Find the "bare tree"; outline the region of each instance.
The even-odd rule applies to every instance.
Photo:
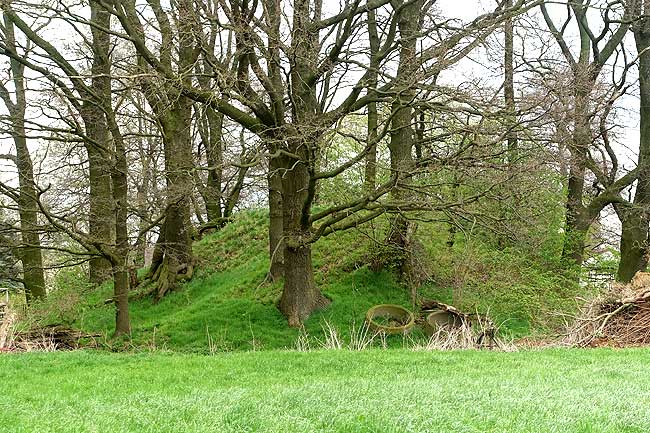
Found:
[[[111,104],[110,15],[94,1],[91,5],[91,18],[83,22],[92,29],[90,85],[84,80],[85,76],[55,47],[41,36],[12,9],[5,7],[6,21],[11,23],[22,32],[25,37],[41,50],[42,55],[63,72],[70,85],[65,82],[51,70],[21,56],[3,41],[1,47],[3,55],[42,75],[49,80],[83,121],[83,127],[72,120],[73,129],[69,132],[80,137],[87,152],[90,196],[88,232],[77,226],[75,221],[54,213],[44,206],[41,199],[47,190],[39,190],[36,196],[39,209],[53,230],[64,233],[84,248],[91,257],[91,281],[105,280],[105,272],[112,274],[114,285],[114,299],[116,306],[116,324],[115,335],[130,334],[128,310],[128,277],[127,260],[129,248],[127,229],[127,167],[125,147]]]
[[[638,179],[632,203],[622,203],[616,208],[622,224],[622,232],[620,240],[620,248],[621,258],[617,273],[617,280],[624,282],[629,282],[637,271],[643,270],[647,267],[648,259],[648,232],[650,220],[650,74],[650,21],[647,14],[650,10],[650,4],[646,1],[632,0],[628,2],[631,10],[630,14],[634,21],[631,27],[636,45],[638,60],[640,100],[639,112],[640,116],[640,137],[637,167],[638,173]]]
[[[44,298],[46,293],[41,245],[39,230],[37,196],[32,159],[27,144],[27,136],[25,128],[25,118],[27,107],[27,98],[24,74],[25,66],[15,59],[10,59],[10,70],[15,96],[14,101],[9,90],[4,84],[0,84],[0,95],[9,113],[9,119],[16,155],[9,158],[15,163],[18,173],[19,186],[18,192],[9,194],[17,202],[20,218],[20,229],[22,241],[19,257],[22,264],[23,276],[22,280],[24,287],[28,304],[34,299]],[[18,54],[19,50],[16,40],[13,23],[4,14],[3,39],[7,47]],[[24,57],[28,55],[30,49],[29,44],[24,48]]]
[[[589,11],[592,6],[590,1],[565,1],[567,16],[565,22],[559,27],[555,24],[545,2],[541,4],[541,10],[547,25],[569,67],[571,79],[570,85],[573,111],[570,121],[571,136],[567,146],[569,156],[568,185],[566,207],[565,238],[562,257],[578,267],[583,263],[585,245],[588,229],[607,205],[620,201],[619,193],[636,179],[636,170],[628,173],[616,179],[618,165],[616,156],[609,146],[606,153],[613,161],[611,170],[601,168],[592,156],[595,140],[601,135],[599,130],[594,132],[592,118],[594,117],[592,99],[601,73],[622,42],[629,28],[630,18],[630,8],[618,2],[602,5],[602,28],[599,34],[590,24]],[[579,36],[579,45],[576,55],[565,37],[566,31],[574,19]],[[597,193],[590,201],[585,189],[588,171],[592,171],[600,185]],[[611,16],[616,13],[620,15],[617,19]]]

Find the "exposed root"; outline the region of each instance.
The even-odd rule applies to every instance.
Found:
[[[324,309],[331,304],[331,300],[320,293],[317,293],[314,300],[308,303],[302,302],[291,302],[282,297],[278,306],[280,311],[287,319],[289,327],[297,328],[301,328],[304,322],[313,312]]]
[[[194,267],[193,263],[186,263],[176,266],[171,265],[167,255],[163,259],[135,289],[135,293],[130,296],[130,300],[137,300],[153,296],[153,302],[157,303],[168,293],[176,289],[179,282],[189,280],[193,277]]]

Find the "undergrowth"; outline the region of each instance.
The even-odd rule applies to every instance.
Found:
[[[267,251],[267,215],[261,211],[247,211],[237,215],[233,223],[195,243],[194,252],[199,263],[193,279],[155,305],[148,298],[131,302],[132,339],[124,342],[124,347],[148,348],[152,347],[203,353],[238,350],[259,350],[294,347],[302,332],[319,339],[325,338],[324,323],[331,324],[345,341],[350,341],[352,325],[363,323],[366,311],[373,305],[391,303],[413,308],[410,292],[401,286],[390,269],[371,270],[367,264],[382,240],[382,220],[320,239],[313,247],[316,284],[333,301],[327,309],[313,314],[301,330],[289,328],[275,305],[281,293],[281,283],[269,283],[266,278],[269,263]],[[549,333],[555,326],[559,316],[550,313],[572,309],[576,288],[552,266],[538,263],[517,251],[498,250],[476,241],[458,240],[451,249],[446,244],[447,233],[440,223],[421,224],[418,235],[425,246],[431,263],[430,279],[418,292],[419,296],[453,304],[468,312],[489,313],[507,338]],[[43,319],[69,322],[88,332],[110,334],[113,328],[114,314],[113,306],[103,302],[112,296],[109,284],[93,290],[84,284],[80,270],[69,270],[57,278],[57,288],[46,301]],[[387,347],[402,347],[401,339],[388,337]],[[411,337],[425,339],[418,330]],[[119,342],[110,347],[115,350],[121,348]]]

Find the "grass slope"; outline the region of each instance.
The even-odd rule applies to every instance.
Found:
[[[182,290],[168,295],[158,304],[154,306],[148,298],[131,304],[134,345],[149,345],[182,351],[206,352],[210,350],[254,350],[293,347],[299,334],[298,330],[289,328],[275,305],[281,293],[281,284],[263,284],[269,264],[267,250],[266,215],[260,211],[240,214],[236,223],[230,224],[217,233],[206,237],[195,244],[195,253],[199,260],[199,269],[192,280],[185,284]],[[379,303],[395,303],[409,306],[408,293],[397,283],[389,272],[372,272],[365,267],[357,268],[357,263],[366,252],[366,244],[358,242],[359,234],[351,231],[326,237],[317,244],[314,253],[314,265],[317,269],[316,280],[322,291],[334,301],[329,308],[313,315],[305,325],[305,332],[318,337],[326,320],[344,335],[348,333],[353,323],[361,324],[368,308]],[[77,319],[75,325],[93,332],[100,331],[109,335],[114,325],[114,311],[111,305],[102,307],[88,307]],[[91,293],[89,305],[101,305],[103,299],[110,297],[110,288],[105,288],[101,293]]]
[[[281,285],[263,283],[269,265],[267,249],[267,215],[260,211],[248,211],[237,215],[236,221],[196,243],[194,248],[198,261],[198,270],[193,279],[180,290],[167,296],[156,306],[148,299],[132,303],[133,344],[201,353],[232,350],[271,349],[293,347],[299,331],[286,327],[286,321],[274,306],[281,293]],[[462,293],[462,300],[455,303],[468,311],[489,311],[498,323],[505,322],[504,329],[516,336],[527,335],[533,327],[540,328],[539,320],[550,316],[540,313],[553,308],[576,295],[554,272],[527,261],[522,255],[481,247],[470,247],[458,241],[453,250],[445,246],[447,235],[444,228],[423,224],[418,233],[427,250],[433,271],[432,282],[420,290],[421,295],[452,303],[452,292]],[[306,333],[322,340],[322,327],[327,320],[345,337],[354,325],[360,325],[368,308],[376,304],[395,303],[410,307],[408,291],[399,285],[390,271],[372,272],[367,265],[372,254],[376,254],[378,246],[371,239],[382,239],[384,228],[381,219],[360,229],[339,233],[320,239],[313,247],[316,282],[324,293],[334,301],[329,308],[313,315],[305,325]],[[113,305],[104,305],[103,300],[111,296],[111,288],[105,287],[100,291],[91,291],[82,297],[86,307],[68,310],[74,325],[92,332],[112,333],[114,320]],[[79,290],[73,287],[67,291],[77,298]],[[74,278],[68,278],[63,286],[74,285]],[[56,302],[56,293],[49,297]]]
[[[650,352],[646,350],[598,350],[552,350],[511,353],[475,352],[412,352],[400,350],[355,352],[343,351],[298,352],[276,351],[223,354],[219,356],[152,354],[110,354],[98,352],[36,353],[0,356],[0,431],[16,433],[122,432],[301,432],[538,432],[650,432],[650,374]]]

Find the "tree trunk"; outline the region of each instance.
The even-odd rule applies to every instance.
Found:
[[[641,215],[641,210],[630,208],[624,211],[624,216],[622,219],[622,231],[620,241],[620,255],[621,257],[617,271],[616,280],[625,283],[629,282],[638,271],[642,271],[647,267],[648,261],[646,256],[647,252],[648,230],[648,220]]]
[[[86,135],[88,139],[85,145],[88,154],[89,170],[89,234],[93,241],[107,245],[113,245],[115,227],[112,185],[112,171],[110,154],[112,149],[112,145],[104,111],[97,101],[88,98],[84,103],[82,110],[82,117],[84,121]],[[93,41],[93,56],[91,90],[97,95],[107,98],[111,98],[110,79],[110,61],[107,57],[110,41],[108,35],[95,30],[94,37],[100,40]],[[111,263],[106,257],[98,255],[89,260],[89,275],[91,283],[99,285],[111,278],[112,274]],[[105,20],[104,13],[100,12],[101,7],[93,1],[92,12],[96,20],[97,14]],[[106,44],[107,52],[101,51]]]
[[[16,99],[15,103],[10,99],[9,92],[3,92],[3,98],[11,117],[12,134],[16,150],[16,162],[19,184],[18,204],[22,245],[19,256],[23,270],[23,283],[28,306],[35,299],[41,299],[45,297],[46,293],[41,246],[38,224],[38,213],[39,209],[33,170],[33,165],[27,144],[25,125],[25,116],[27,104],[24,76],[24,66],[14,59],[10,59],[11,78],[14,84]],[[13,51],[17,52],[13,23],[5,15],[5,42]]]
[[[567,229],[565,233],[564,243],[562,257],[567,264],[580,268],[584,260],[584,250],[586,245],[588,232],[591,225],[591,221],[584,221],[585,217],[580,213],[575,216],[571,216],[569,221],[569,210],[567,210]]]
[[[366,155],[365,162],[364,185],[364,191],[367,193],[374,191],[376,183],[377,142],[378,132],[378,110],[376,101],[372,101],[368,103],[367,124],[367,141],[370,146]],[[377,94],[376,90],[379,64],[376,58],[379,47],[379,39],[376,20],[376,14],[373,9],[368,12],[368,30],[370,45],[370,54],[371,58],[370,65],[371,70],[369,80],[368,94],[374,96]]]
[[[128,299],[130,284],[128,264],[129,244],[127,220],[128,216],[128,180],[127,176],[128,168],[126,152],[122,138],[115,125],[113,137],[115,144],[115,167],[113,175],[113,190],[116,207],[116,233],[115,254],[112,260],[112,266],[114,285],[114,295],[116,310],[116,316],[114,337],[131,334]],[[107,27],[111,24],[107,22]]]
[[[20,258],[23,270],[23,281],[27,303],[30,304],[33,299],[41,299],[45,297],[46,293],[40,238],[38,228],[38,207],[33,172],[33,166],[27,145],[24,128],[21,119],[14,119],[14,141],[16,148],[16,162],[19,178],[19,212],[22,242],[23,246],[20,251]]]
[[[309,174],[304,162],[297,162],[285,156],[285,167],[292,168],[287,170],[282,179],[283,192],[282,197],[284,248],[284,286],[279,308],[288,321],[290,327],[298,327],[307,319],[312,312],[328,305],[330,301],[321,294],[314,281],[311,254],[311,245],[305,240],[310,236],[309,228],[302,217],[304,204],[309,193],[307,187]],[[306,148],[305,144],[299,145],[294,144],[289,148],[294,152]]]
[[[389,146],[392,173],[397,177],[397,185],[391,192],[392,198],[398,202],[405,201],[411,196],[411,192],[405,187],[415,166],[412,153],[414,144],[413,111],[411,103],[416,96],[412,86],[417,79],[416,75],[418,70],[416,54],[416,46],[420,19],[419,15],[422,2],[416,1],[403,8],[398,23],[400,34],[400,58],[397,75],[399,93],[391,106],[393,113]],[[415,253],[411,247],[416,245],[410,235],[415,233],[409,221],[401,214],[397,214],[392,218],[387,239],[387,243],[390,249],[390,261],[396,265],[402,279],[411,289],[419,284],[412,268],[413,258],[409,256]]]
[[[575,98],[574,119],[574,129],[572,139],[568,146],[570,153],[570,161],[565,220],[565,231],[562,258],[569,266],[581,267],[583,260],[587,233],[590,222],[587,215],[587,211],[583,201],[587,158],[587,153],[592,141],[591,128],[589,124],[589,96],[593,87],[593,81],[579,75],[574,75]],[[583,74],[588,75],[586,70]]]
[[[283,235],[283,219],[282,196],[282,181],[279,158],[275,157],[270,159],[269,164],[269,172],[267,176],[269,196],[269,249],[270,265],[269,276],[272,281],[278,281],[283,277],[284,267],[284,246],[282,241]]]
[[[316,94],[316,82],[311,81],[317,62],[317,54],[319,50],[318,30],[310,27],[310,0],[297,0],[294,4],[291,48],[295,63],[291,69],[291,88],[293,119],[296,134],[286,142],[288,152],[298,158],[286,155],[282,157],[282,197],[284,246],[284,286],[279,308],[288,320],[289,326],[298,327],[314,311],[329,304],[329,300],[323,296],[314,281],[309,238],[311,231],[310,217],[312,204],[316,193],[316,183],[313,177],[316,169],[316,158],[318,151],[319,140],[322,135],[319,118],[319,105]],[[317,20],[321,12],[317,10],[313,13]]]
[[[88,140],[85,145],[87,150],[89,166],[89,233],[93,241],[108,245],[113,245],[115,223],[114,216],[112,183],[112,173],[110,153],[112,146],[104,111],[97,102],[89,99],[84,102],[82,115]],[[111,98],[110,79],[110,63],[105,54],[95,43],[93,56],[91,88],[96,94]],[[89,275],[91,283],[99,285],[110,279],[112,275],[112,267],[110,262],[106,257],[97,255],[89,260]],[[108,35],[97,35],[97,37],[106,39],[98,42],[102,44],[109,44]],[[93,13],[97,14],[100,6],[94,3]]]
[[[191,175],[193,160],[191,152],[190,124],[191,118],[191,102],[186,98],[179,96],[173,107],[161,117],[167,185],[167,206],[165,214],[165,219],[156,248],[162,251],[163,258],[155,268],[153,263],[149,273],[157,283],[156,294],[154,300],[158,301],[170,290],[175,289],[179,274],[183,274],[186,279],[192,278],[193,270],[193,261],[189,223],[190,219],[190,198],[193,188],[193,179]],[[157,269],[162,266],[166,269]]]
[[[138,138],[140,162],[141,164],[141,178],[139,183],[136,187],[137,191],[136,197],[136,201],[138,221],[138,229],[142,236],[136,242],[135,249],[136,253],[134,262],[137,267],[147,266],[145,257],[148,244],[147,235],[150,214],[149,210],[148,199],[152,183],[152,171],[154,147],[153,140],[149,138],[144,139]],[[139,128],[141,134],[146,134],[142,119],[139,119]]]
[[[208,127],[209,141],[206,145],[206,157],[209,168],[207,182],[204,197],[208,222],[209,223],[220,221],[222,217],[222,167],[223,161],[222,138],[223,114],[215,112],[212,108],[206,107],[206,116]]]
[[[286,247],[284,251],[285,266],[285,283],[279,305],[279,309],[287,319],[289,326],[296,327],[300,326],[302,322],[308,318],[313,311],[326,307],[331,301],[323,296],[314,281],[311,256],[311,245],[300,241],[301,233],[295,233],[286,243]]]
[[[148,276],[153,282],[154,302],[158,302],[168,291],[176,289],[179,278],[189,279],[193,276],[194,264],[191,241],[193,229],[190,218],[190,208],[194,185],[193,173],[194,161],[192,150],[191,124],[192,116],[192,101],[175,90],[169,90],[159,99],[152,97],[157,119],[162,130],[165,163],[166,191],[166,206],[165,217],[156,246],[155,257]],[[192,0],[180,0],[174,6],[178,29],[178,71],[185,85],[191,86],[189,78],[197,58],[198,53],[194,45],[193,21],[195,9]],[[161,27],[161,32],[167,44],[161,51],[161,57],[168,68],[171,68],[172,56],[172,28],[168,16],[162,9],[158,9],[156,17]],[[166,105],[165,100],[172,101]],[[156,91],[163,93],[162,88]]]
[[[637,183],[633,203],[622,211],[622,231],[620,243],[621,258],[617,273],[617,280],[623,282],[629,282],[637,272],[646,269],[648,262],[647,256],[650,203],[650,51],[650,31],[646,31],[646,18],[639,29],[635,30],[634,34],[639,57],[640,117],[640,134],[639,155],[637,164],[638,170]]]
[[[92,148],[92,143],[88,146],[89,164],[89,233],[93,241],[108,245],[113,243],[113,229],[114,225],[113,218],[110,166],[106,163],[107,159],[104,153]],[[91,283],[98,285],[103,283],[111,277],[111,263],[105,257],[97,255],[91,258],[89,262],[89,278]],[[93,137],[95,127],[87,128],[88,136]],[[93,123],[94,119],[88,122]]]
[[[269,253],[270,261],[269,278],[276,282],[284,276],[284,257],[282,191],[282,160],[277,156],[279,140],[272,134],[267,141],[267,147],[270,154],[274,155],[268,160],[269,170],[267,176],[269,208]],[[284,94],[284,85],[282,77],[281,58],[280,54],[283,41],[280,30],[283,14],[280,3],[275,0],[264,0],[264,6],[267,12],[266,16],[268,29],[268,55],[271,60],[268,65],[269,80],[272,84],[273,111],[275,122],[279,125],[283,124],[286,108],[282,95]]]
[[[513,164],[517,157],[517,133],[513,129],[517,123],[514,87],[514,38],[513,19],[510,15],[505,21],[504,26],[504,99],[507,116],[507,125],[509,129],[507,136],[507,149],[508,163]],[[512,8],[512,0],[506,0],[505,8]]]
[[[106,126],[107,135],[102,143],[106,143],[107,147],[104,152],[109,151],[108,145],[112,144],[111,149],[114,155],[114,166],[111,173],[112,191],[115,209],[114,219],[115,243],[111,253],[104,255],[109,257],[113,279],[116,314],[114,337],[130,333],[129,307],[128,303],[129,281],[128,265],[129,245],[127,220],[128,216],[128,167],[126,151],[122,135],[115,119],[112,104],[111,80],[110,35],[101,29],[110,29],[111,14],[94,1],[90,1],[91,21],[98,26],[92,28],[92,43],[94,56],[93,67],[93,85],[98,94],[100,102],[96,102],[103,115],[103,121],[98,123]],[[108,136],[110,132],[111,144]]]

